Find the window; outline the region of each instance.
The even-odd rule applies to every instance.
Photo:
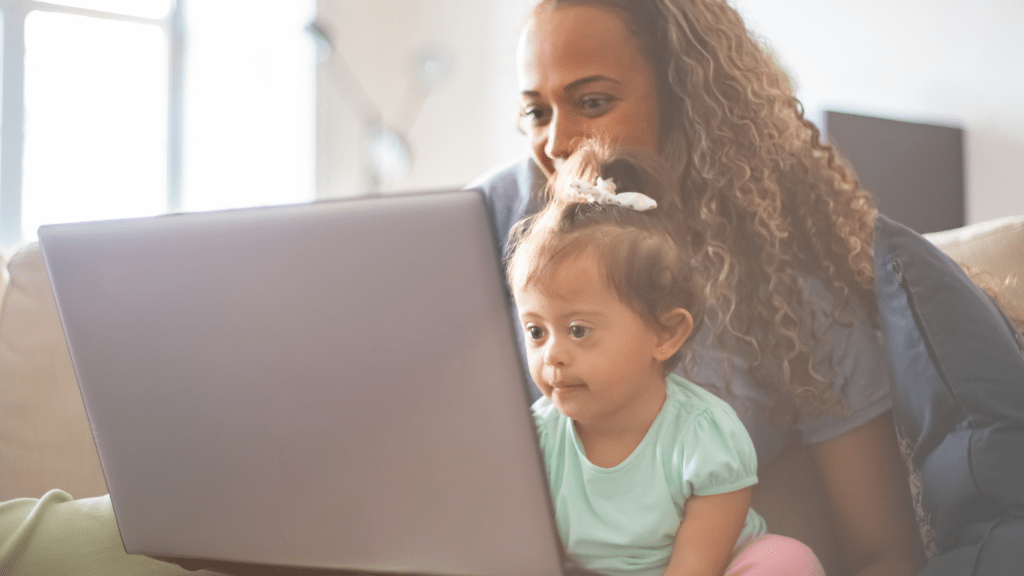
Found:
[[[190,0],[186,3],[187,57],[185,68],[182,204],[183,210],[204,210],[308,201],[315,197],[316,155],[316,44],[306,29],[316,16],[315,0]]]
[[[304,30],[316,12],[313,0],[266,3],[245,0],[71,0],[0,0],[4,39],[0,155],[0,249],[34,238],[39,224],[155,215],[169,211],[211,209],[309,200],[313,197],[315,170],[315,46]]]

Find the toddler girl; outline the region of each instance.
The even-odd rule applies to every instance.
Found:
[[[749,436],[733,410],[716,396],[670,372],[680,359],[681,348],[702,318],[702,295],[682,238],[675,238],[665,215],[674,209],[666,173],[655,158],[628,152],[612,158],[600,145],[583,146],[560,170],[549,191],[554,197],[542,211],[516,225],[511,234],[507,271],[524,335],[530,374],[544,396],[532,406],[545,458],[559,532],[571,558],[588,569],[612,575],[823,574],[811,549],[794,540],[766,533],[765,521],[749,507],[751,488],[757,481],[755,452]]]

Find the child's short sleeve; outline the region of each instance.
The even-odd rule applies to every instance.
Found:
[[[757,459],[753,443],[743,424],[730,406],[707,391],[690,384],[692,393],[681,401],[680,413],[676,421],[682,423],[674,457],[682,480],[684,497],[722,494],[751,486],[757,483]]]

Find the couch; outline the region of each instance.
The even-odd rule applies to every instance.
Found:
[[[22,497],[39,498],[50,489],[59,488],[79,499],[106,494],[106,487],[59,322],[49,282],[38,246],[33,242],[0,259],[0,502]],[[755,490],[754,507],[765,516],[773,532],[789,535],[807,542],[818,553],[827,569],[834,574],[839,561],[823,511],[823,501],[807,451],[794,443],[761,476],[761,482]],[[1008,279],[1003,293],[1020,307],[1024,305],[1024,214],[979,223],[948,231],[930,234],[926,237],[957,261],[988,272],[993,279]]]

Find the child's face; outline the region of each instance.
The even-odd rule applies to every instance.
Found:
[[[515,289],[514,293],[525,338],[529,366],[532,377],[544,395],[554,403],[558,410],[579,424],[606,424],[653,418],[662,407],[666,386],[660,363],[666,358],[658,344],[665,339],[646,324],[637,313],[620,300],[607,282],[593,255],[585,254],[565,261],[542,287],[536,282]],[[667,353],[674,353],[678,345]]]

